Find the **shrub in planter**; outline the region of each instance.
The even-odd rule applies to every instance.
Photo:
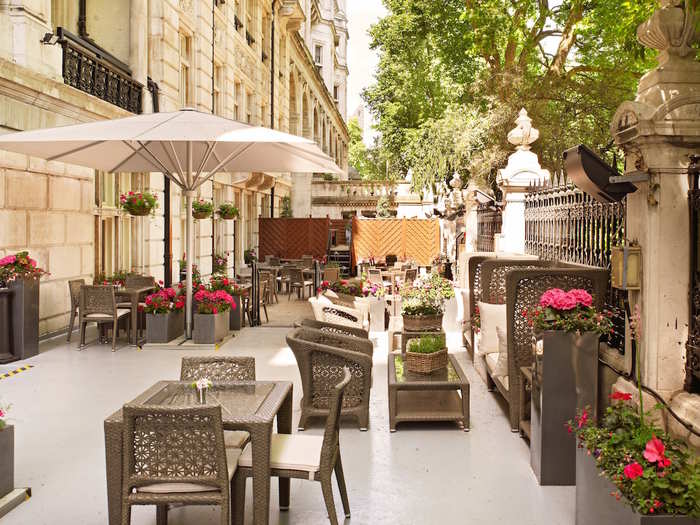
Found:
[[[204,200],[200,198],[194,201],[192,205],[192,214],[195,219],[205,219],[211,217],[214,210],[213,202]]]
[[[255,250],[251,248],[244,251],[244,262],[247,266],[248,265],[252,264],[253,261],[258,261]]]
[[[212,269],[212,274],[225,274],[227,270],[228,260],[227,254],[216,254],[213,256]]]
[[[233,203],[229,202],[225,202],[220,205],[217,210],[217,213],[221,219],[228,220],[233,220],[239,216],[239,211],[237,207]]]
[[[186,279],[186,270],[187,264],[186,255],[184,252],[182,258],[178,261],[179,265],[180,273],[180,281],[184,282]],[[192,277],[193,287],[197,287],[201,282],[201,275],[196,264],[192,264]]]
[[[589,409],[583,409],[569,424],[569,431],[576,434],[581,449],[594,460],[598,470],[607,480],[597,478],[593,483],[599,481],[612,483],[615,489],[607,493],[620,503],[620,519],[614,523],[647,523],[642,517],[659,516],[686,516],[687,520],[680,518],[678,523],[696,523],[700,516],[700,458],[688,451],[685,445],[672,439],[663,431],[646,422],[642,407],[638,409],[631,404],[631,394],[614,391],[611,404],[598,424],[593,423]],[[580,486],[577,482],[577,524],[600,523],[603,510],[611,512],[608,505],[582,505],[578,503],[591,502],[588,492],[596,490],[588,480]],[[585,457],[579,452],[579,466]]]
[[[433,336],[425,336],[418,338],[412,339],[408,342],[404,362],[406,369],[412,372],[419,373],[428,374],[447,367],[448,358],[448,354],[445,341],[445,336],[441,334]]]
[[[405,330],[412,331],[441,330],[442,320],[445,301],[454,297],[454,290],[450,282],[436,274],[419,277],[411,283],[406,283],[400,292],[402,299],[402,313]]]
[[[0,287],[7,286],[9,283],[18,279],[39,279],[45,275],[50,275],[46,271],[38,267],[36,261],[30,257],[27,251],[17,253],[0,258]]]
[[[132,216],[145,216],[154,213],[158,206],[157,200],[157,196],[149,192],[137,192],[129,191],[128,193],[120,195],[120,207]]]
[[[146,297],[144,310],[146,314],[146,321],[147,341],[150,343],[167,343],[182,335],[184,331],[184,318],[185,296],[177,294],[175,290],[171,288],[164,288]]]
[[[222,340],[228,332],[230,320],[229,315],[229,311],[234,305],[233,298],[223,290],[210,291],[205,289],[201,289],[195,294],[194,298],[197,303],[197,312],[194,316],[194,342],[197,344],[213,344]]]
[[[242,326],[242,317],[243,313],[242,304],[242,297],[248,293],[226,277],[220,276],[212,276],[209,287],[211,291],[217,291],[221,290],[229,294],[233,298],[233,303],[229,311],[229,330],[240,330]]]

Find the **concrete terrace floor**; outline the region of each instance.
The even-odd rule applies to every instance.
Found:
[[[345,524],[469,524],[568,525],[574,523],[575,492],[573,487],[539,487],[530,467],[527,443],[510,431],[504,407],[495,393],[489,393],[459,345],[459,334],[452,334],[451,352],[457,352],[471,383],[471,431],[465,434],[452,424],[402,425],[394,435],[388,429],[386,334],[378,334],[374,356],[374,379],[371,402],[371,425],[368,432],[360,432],[354,424],[345,425],[341,434],[341,448],[352,514]],[[63,337],[42,343],[41,354],[25,362],[35,367],[0,382],[0,402],[12,403],[11,417],[16,429],[16,487],[31,486],[33,497],[3,518],[2,525],[107,524],[107,513],[103,419],[159,380],[178,378],[181,357],[189,352],[168,350],[140,350],[126,346],[113,353],[108,345],[94,345],[77,352],[76,336],[69,345]],[[270,327],[246,328],[217,352],[228,355],[250,355],[256,357],[257,377],[262,380],[293,380],[296,424],[301,388],[297,365],[284,339],[292,319],[311,314],[308,304],[280,297],[280,305],[270,307]],[[277,508],[277,483],[272,483],[270,524],[328,524],[319,483],[292,480],[291,510],[281,514]],[[176,508],[169,513],[170,524],[219,524],[219,509],[212,507]],[[133,510],[133,525],[155,525],[155,508],[145,507]],[[251,488],[247,488],[246,523],[252,523]],[[306,433],[322,434],[320,422]],[[336,503],[341,519],[341,503],[336,491]],[[0,366],[0,373],[18,366]]]

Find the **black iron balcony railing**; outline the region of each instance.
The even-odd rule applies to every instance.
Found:
[[[58,42],[63,48],[63,62],[62,71],[64,82],[73,87],[136,114],[142,113],[142,99],[143,85],[132,78],[128,66],[97,46],[59,27],[57,30]]]
[[[243,28],[243,24],[237,15],[234,15],[234,22],[235,30],[238,31],[242,28]]]
[[[245,36],[246,34],[246,38],[248,45],[252,47],[255,42],[255,40],[251,34],[247,31],[246,30]]]

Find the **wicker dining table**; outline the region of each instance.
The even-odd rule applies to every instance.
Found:
[[[210,388],[206,399],[207,403],[221,405],[224,430],[242,430],[250,432],[253,464],[254,524],[259,525],[269,524],[270,478],[270,452],[273,423],[276,418],[278,433],[292,434],[292,406],[293,386],[291,382],[281,381],[247,381],[232,383],[216,383]],[[109,525],[121,525],[121,510],[123,463],[123,423],[121,409],[104,420]],[[147,406],[192,406],[198,403],[195,389],[188,382],[170,381],[160,381],[133,400],[132,404]],[[290,488],[289,479],[279,478],[279,508],[289,508]]]
[[[131,316],[130,320],[131,332],[129,336],[129,341],[131,345],[138,345],[138,320],[139,310],[138,312],[139,303],[147,294],[155,290],[154,286],[149,287],[131,288],[115,288],[115,295],[117,302],[123,301],[131,303]]]

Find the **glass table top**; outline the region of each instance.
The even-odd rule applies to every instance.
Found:
[[[452,360],[448,358],[448,363],[446,368],[441,370],[436,371],[430,374],[425,374],[417,373],[405,370],[403,360],[401,354],[394,354],[394,362],[396,379],[396,383],[426,382],[445,383],[445,382],[456,383],[462,382],[457,372],[454,367]]]
[[[224,420],[244,418],[255,414],[274,388],[275,384],[269,383],[260,384],[215,384],[206,391],[206,405],[222,405],[222,416]],[[167,385],[144,402],[143,405],[194,406],[200,404],[197,389],[188,383],[172,383]]]

